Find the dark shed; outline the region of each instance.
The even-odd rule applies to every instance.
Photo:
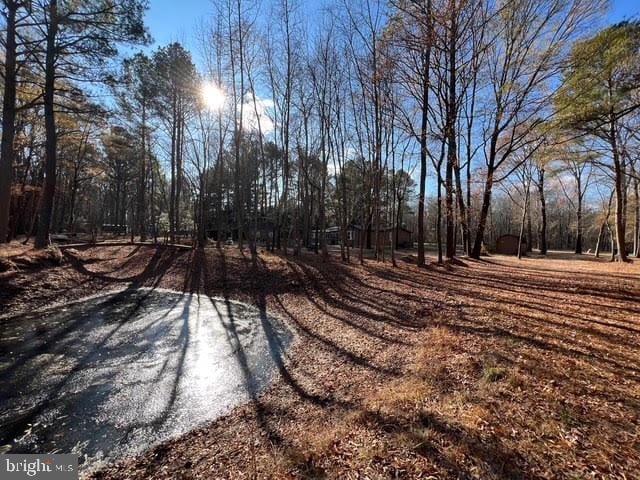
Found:
[[[519,235],[507,234],[499,237],[496,242],[496,249],[495,253],[499,254],[508,255],[517,255],[518,251],[518,245]],[[525,238],[523,237],[522,243],[521,250],[524,254],[526,251],[527,243]]]

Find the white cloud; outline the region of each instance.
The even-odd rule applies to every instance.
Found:
[[[258,125],[262,131],[263,135],[268,135],[274,131],[274,124],[269,114],[274,106],[274,102],[269,99],[262,99],[256,96],[255,105],[252,97],[243,105],[243,128],[250,130],[258,131]]]

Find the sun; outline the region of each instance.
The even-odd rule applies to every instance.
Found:
[[[226,97],[224,91],[219,87],[213,83],[207,82],[202,85],[200,95],[203,102],[205,106],[211,110],[217,111],[221,109],[224,105]]]

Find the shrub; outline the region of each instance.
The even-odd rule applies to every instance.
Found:
[[[63,255],[61,251],[58,246],[54,245],[50,245],[47,249],[47,255],[48,259],[57,264],[58,264],[62,263],[63,257]]]
[[[507,369],[502,367],[490,366],[486,366],[483,368],[482,379],[485,383],[493,383],[501,380],[505,378],[507,374]]]

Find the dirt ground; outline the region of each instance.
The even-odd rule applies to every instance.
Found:
[[[0,314],[16,313],[128,285],[170,288],[247,301],[285,319],[296,333],[296,340],[284,358],[278,358],[280,377],[263,395],[210,425],[155,448],[141,456],[93,473],[93,478],[206,478],[321,478],[544,479],[640,479],[640,263],[621,265],[591,258],[553,254],[548,258],[463,260],[450,265],[418,268],[405,256],[396,269],[389,263],[344,264],[334,257],[325,262],[313,254],[286,257],[262,252],[256,264],[233,248],[192,251],[168,247],[120,246],[70,249],[41,263],[19,263],[0,275]]]

